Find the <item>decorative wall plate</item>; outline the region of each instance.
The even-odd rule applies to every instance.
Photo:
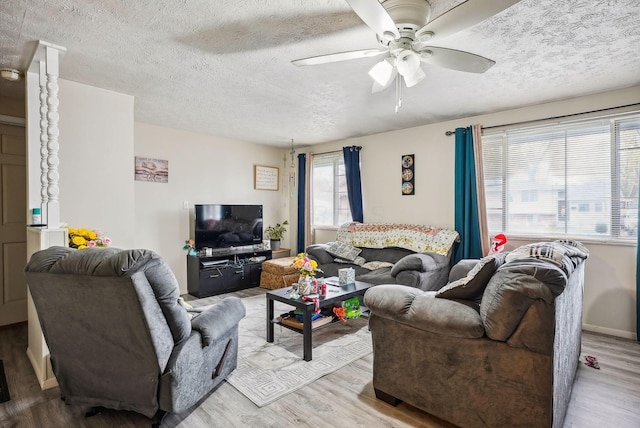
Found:
[[[409,168],[413,166],[413,161],[414,163],[413,156],[409,155],[405,155],[402,159],[402,164],[403,168]]]
[[[402,177],[403,181],[410,181],[413,177],[413,171],[410,169],[404,169],[402,172]]]

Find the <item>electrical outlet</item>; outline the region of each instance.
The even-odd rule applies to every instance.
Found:
[[[189,209],[189,205],[188,201],[183,201],[183,209]]]

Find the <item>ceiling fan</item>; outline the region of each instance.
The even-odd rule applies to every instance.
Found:
[[[508,8],[521,0],[468,0],[436,18],[430,21],[431,7],[429,0],[346,0],[355,13],[375,32],[378,41],[382,48],[351,51],[311,57],[292,61],[295,66],[315,65],[354,59],[387,55],[384,59],[373,66],[369,72],[374,81],[372,91],[374,93],[384,90],[395,80],[398,92],[402,80],[407,87],[413,87],[425,78],[425,74],[421,66],[422,62],[446,68],[473,73],[483,73],[496,63],[481,56],[457,50],[433,46],[432,43],[476,24]],[[399,106],[397,102],[396,111]]]

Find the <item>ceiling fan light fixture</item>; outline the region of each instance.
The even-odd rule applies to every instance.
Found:
[[[398,73],[403,76],[410,75],[416,72],[420,67],[420,60],[415,52],[409,50],[405,50],[398,56],[397,63]]]
[[[383,87],[387,87],[396,75],[394,66],[389,60],[391,58],[386,58],[373,66],[369,72],[369,74],[374,80],[377,84]]]
[[[412,73],[407,75],[403,76],[405,83],[407,87],[412,87],[416,85],[422,81],[426,76],[426,75],[423,70],[419,67]]]

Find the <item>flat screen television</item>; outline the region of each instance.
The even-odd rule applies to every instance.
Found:
[[[237,247],[258,244],[262,243],[263,231],[262,205],[233,205],[211,204],[195,205],[195,245],[197,250],[207,247],[211,249]]]

